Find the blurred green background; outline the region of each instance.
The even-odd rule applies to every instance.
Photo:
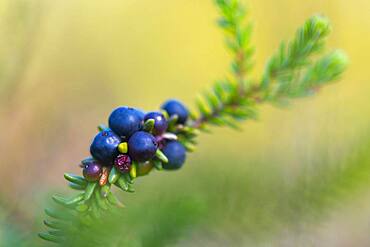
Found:
[[[278,46],[280,41],[289,39],[306,18],[316,13],[323,13],[331,19],[334,29],[329,41],[329,47],[345,49],[351,61],[350,67],[341,81],[324,89],[318,96],[294,102],[290,109],[277,109],[267,105],[260,108],[259,121],[243,123],[243,133],[225,129],[214,129],[213,135],[201,135],[198,151],[188,156],[187,164],[180,172],[160,173],[156,172],[137,181],[137,194],[121,196],[127,206],[112,223],[114,229],[100,233],[111,240],[109,246],[204,246],[370,246],[370,97],[370,75],[368,65],[370,58],[370,2],[365,0],[326,0],[294,1],[250,0],[245,2],[250,8],[254,25],[255,69],[250,76],[259,78],[266,60]],[[105,122],[111,110],[118,105],[131,105],[147,110],[156,109],[167,98],[179,98],[191,106],[197,93],[228,73],[230,56],[223,47],[223,36],[216,26],[217,11],[211,0],[127,0],[123,1],[51,0],[0,0],[0,126],[2,130],[0,143],[0,246],[39,246],[48,245],[37,238],[37,232],[42,229],[43,208],[50,203],[49,195],[53,192],[71,193],[66,188],[62,173],[67,172],[80,173],[77,163],[88,154],[88,147],[98,124]]]

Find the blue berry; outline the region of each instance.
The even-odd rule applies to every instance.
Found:
[[[168,163],[163,163],[163,168],[169,170],[173,170],[180,169],[184,163],[186,159],[186,150],[185,148],[180,142],[176,141],[172,141],[167,143],[164,147],[162,151],[164,154],[168,159]]]
[[[92,160],[87,163],[85,163],[83,170],[83,175],[87,181],[94,182],[94,181],[98,181],[102,173],[102,166],[96,161]]]
[[[174,100],[167,100],[161,107],[161,109],[164,109],[169,115],[170,116],[177,115],[178,117],[178,122],[179,124],[183,124],[185,123],[187,119],[189,114],[187,109],[180,101]]]
[[[121,137],[125,137],[127,138],[137,131],[138,131],[142,128],[143,124],[143,112],[140,111],[133,108],[125,107],[119,107],[113,111],[109,117],[109,127],[117,134]]]
[[[116,135],[113,131],[109,129],[105,129],[96,135],[90,147],[90,152],[93,157],[105,165],[112,165],[114,160],[118,154],[117,146],[121,143],[121,141],[120,137]]]
[[[136,112],[139,118],[143,121],[145,115],[144,111],[141,110],[136,108]]]
[[[157,142],[154,136],[146,132],[142,131],[138,131],[131,136],[128,142],[128,151],[131,158],[136,161],[140,162],[144,162],[149,160],[153,158],[157,150],[158,146]]]
[[[155,121],[153,132],[155,135],[159,135],[164,133],[166,130],[168,126],[167,120],[161,112],[150,112],[145,115],[144,120],[145,121],[149,119],[154,119]]]

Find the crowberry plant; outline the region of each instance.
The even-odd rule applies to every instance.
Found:
[[[72,198],[54,196],[53,200],[66,210],[44,210],[52,220],[43,221],[51,230],[40,234],[41,238],[55,242],[63,242],[68,240],[68,236],[83,228],[87,229],[98,220],[113,207],[122,207],[123,205],[110,189],[115,186],[126,192],[133,192],[134,179],[148,174],[154,170],[175,170],[181,168],[185,162],[187,152],[194,151],[198,134],[202,131],[208,131],[209,125],[226,126],[239,129],[239,121],[256,118],[256,106],[262,103],[286,103],[291,99],[311,95],[319,90],[322,86],[339,78],[345,69],[347,61],[345,56],[340,50],[323,54],[326,39],[331,30],[329,22],[324,16],[313,16],[306,21],[290,42],[281,44],[277,51],[268,61],[261,79],[257,80],[247,77],[248,72],[251,68],[254,49],[251,43],[251,25],[247,20],[247,12],[238,0],[215,0],[220,16],[218,23],[225,34],[227,47],[233,56],[231,67],[231,76],[215,83],[212,89],[200,96],[196,103],[198,111],[189,111],[185,105],[177,100],[168,100],[160,107],[162,111],[156,111],[145,114],[141,111],[130,107],[119,107],[112,112],[108,121],[110,127],[101,126],[91,145],[90,151],[92,156],[82,161],[83,176],[64,174],[65,179],[69,181],[70,187],[81,192]],[[74,227],[64,227],[71,217],[77,220]]]

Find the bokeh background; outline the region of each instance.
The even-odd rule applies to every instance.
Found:
[[[328,46],[345,50],[351,61],[347,72],[340,82],[327,87],[315,97],[296,101],[287,109],[278,109],[268,105],[261,106],[258,121],[249,121],[243,124],[243,132],[215,128],[212,135],[201,135],[197,152],[188,156],[187,164],[181,171],[165,173],[156,172],[137,181],[137,194],[121,196],[128,207],[122,211],[115,231],[103,233],[112,239],[111,246],[207,246],[336,246],[370,246],[370,90],[369,62],[370,58],[370,2],[366,0],[317,0],[305,1],[283,0],[249,0],[244,2],[249,6],[254,24],[255,68],[250,77],[259,79],[266,60],[277,47],[280,41],[289,39],[306,18],[316,13],[323,13],[331,19],[334,27]],[[197,93],[228,73],[230,55],[224,50],[222,34],[215,24],[217,11],[211,0],[127,0],[123,1],[51,0],[0,0],[0,170],[0,246],[47,246],[36,235],[42,228],[43,208],[51,203],[49,197],[54,191],[69,194],[62,176],[64,172],[80,173],[77,163],[88,154],[88,147],[98,124],[105,122],[111,110],[118,105],[131,105],[147,110],[156,109],[167,98],[179,98],[191,107]]]

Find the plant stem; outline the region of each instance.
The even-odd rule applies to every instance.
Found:
[[[240,101],[241,100],[234,100],[227,103],[223,104],[218,108],[214,110],[211,114],[207,116],[205,115],[200,116],[200,117],[191,123],[190,122],[190,127],[195,128],[199,128],[204,124],[206,124],[209,120],[213,118],[217,118],[223,111],[226,107],[236,108],[240,106],[241,106]],[[264,102],[264,101],[260,96],[261,91],[262,93],[262,89],[261,85],[256,85],[252,86],[249,90],[245,90],[243,86],[242,88],[240,83],[238,84],[239,88],[238,93],[239,91],[238,99],[247,99],[251,100],[253,104],[260,104]]]

